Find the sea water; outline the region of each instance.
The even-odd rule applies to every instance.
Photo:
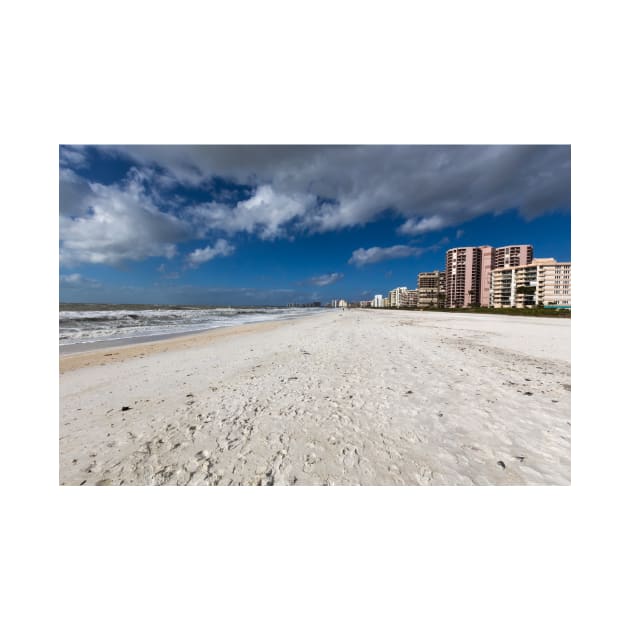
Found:
[[[322,308],[240,307],[227,307],[159,305],[86,304],[70,303],[61,303],[59,313],[59,346],[105,342],[146,341],[153,337],[158,337],[199,332],[216,328],[259,322],[288,319],[321,312]]]

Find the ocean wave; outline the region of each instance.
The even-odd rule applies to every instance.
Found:
[[[65,345],[89,343],[99,341],[111,341],[150,337],[168,334],[182,334],[199,332],[215,328],[304,316],[320,309],[286,308],[239,308],[223,307],[211,309],[207,308],[165,308],[125,309],[114,310],[110,306],[106,309],[82,310],[63,310],[59,312],[59,345]]]

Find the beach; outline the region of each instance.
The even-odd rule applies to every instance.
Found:
[[[199,334],[60,356],[60,485],[570,485],[570,404],[570,320],[538,317],[368,309],[332,309],[308,317],[223,328]]]

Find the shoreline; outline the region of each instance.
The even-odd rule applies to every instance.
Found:
[[[158,341],[60,356],[60,485],[571,485],[571,452],[570,319],[470,317],[460,314],[349,309],[326,312],[310,317],[255,323]]]
[[[185,331],[133,337],[128,338],[106,339],[101,341],[81,342],[70,344],[59,345],[59,355],[73,355],[120,347],[152,343],[180,337],[202,335],[212,331],[220,329],[253,325],[266,322],[258,322],[241,323],[226,325],[221,325],[197,331]],[[501,315],[513,317],[531,317],[555,319],[570,319],[570,312],[552,313],[546,314],[542,311],[527,313],[528,309],[489,309],[485,310],[471,309],[431,309],[397,308],[390,307],[377,309],[357,307],[351,310],[376,313],[389,311],[403,313],[425,313],[430,314],[437,313],[471,315]],[[298,317],[283,318],[269,321],[288,321],[306,316],[320,315],[325,313],[307,313]],[[330,309],[331,313],[341,309]]]
[[[220,338],[266,330],[270,330],[301,318],[291,318],[218,327],[193,333],[176,333],[154,336],[142,341],[137,338],[122,341],[122,343],[110,344],[106,342],[93,342],[100,345],[84,350],[78,350],[71,352],[63,352],[60,345],[59,363],[60,367],[60,374],[73,370],[105,363],[119,363],[130,358],[174,350],[180,350],[208,343]],[[314,318],[322,314],[309,315]]]
[[[66,355],[119,347],[144,343],[150,343],[178,337],[200,335],[219,329],[238,327],[261,323],[280,321],[286,321],[316,315],[321,313],[305,312],[298,315],[245,322],[228,320],[224,323],[216,323],[206,327],[202,327],[197,330],[183,330],[168,332],[162,332],[154,334],[137,335],[132,337],[110,337],[99,340],[81,341],[73,343],[59,344],[59,355]]]

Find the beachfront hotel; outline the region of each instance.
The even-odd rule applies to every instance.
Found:
[[[522,308],[539,306],[557,308],[571,308],[571,262],[557,262],[553,257],[543,259],[534,259],[528,264],[494,269],[491,274],[491,287],[490,291],[491,305],[495,308],[515,307]]]
[[[450,308],[457,307],[466,307],[477,305],[486,307],[490,306],[491,282],[491,274],[494,269],[530,264],[533,256],[533,247],[529,245],[512,245],[496,248],[486,245],[473,247],[453,248],[446,252],[445,277],[445,305]]]
[[[445,283],[445,272],[437,270],[432,272],[420,272],[417,277],[417,307],[422,308],[435,307],[444,308],[446,290]]]

